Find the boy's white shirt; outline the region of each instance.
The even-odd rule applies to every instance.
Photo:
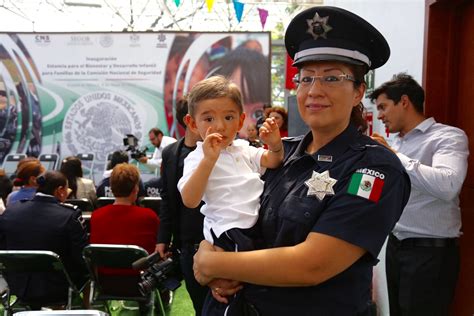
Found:
[[[224,232],[232,228],[250,228],[255,224],[258,218],[258,212],[260,205],[260,196],[263,191],[264,182],[259,178],[265,170],[261,165],[261,157],[265,150],[251,146],[246,140],[233,140],[233,144],[222,150],[209,178],[203,197],[204,204],[201,208],[201,213],[205,215],[204,224],[204,236],[208,241],[213,242],[211,231],[218,237]],[[188,155],[184,162],[183,175],[177,185],[180,192],[204,156],[202,148],[202,142],[197,142],[197,148]]]

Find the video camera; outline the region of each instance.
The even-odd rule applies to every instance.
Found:
[[[137,160],[141,158],[146,156],[146,152],[148,148],[146,147],[141,150],[138,147],[138,139],[132,134],[127,134],[125,138],[123,138],[123,140],[124,146],[128,146],[125,151],[130,151],[132,160],[133,159]]]
[[[147,295],[156,288],[161,290],[166,289],[172,291],[176,290],[181,284],[182,277],[177,256],[173,255],[174,258],[161,259],[159,253],[153,253],[147,257],[139,259],[132,264],[133,269],[144,270],[141,276],[142,281],[139,284],[139,289],[142,295]]]

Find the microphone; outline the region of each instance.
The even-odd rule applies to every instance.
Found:
[[[157,252],[156,252],[146,257],[141,258],[132,263],[132,268],[138,270],[143,270],[147,268],[152,264],[161,259],[160,254]]]

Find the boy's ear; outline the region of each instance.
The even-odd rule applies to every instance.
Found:
[[[187,128],[189,128],[192,132],[197,133],[198,133],[198,131],[195,120],[193,118],[190,114],[186,114],[186,116],[184,118],[184,123],[186,124]]]
[[[239,131],[242,128],[245,120],[246,115],[245,112],[243,112],[240,114],[239,123]]]

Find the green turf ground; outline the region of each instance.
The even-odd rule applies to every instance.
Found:
[[[170,307],[166,312],[168,316],[193,316],[195,315],[191,300],[186,290],[184,282],[182,282],[182,285],[175,291],[173,296],[173,300]],[[139,316],[138,306],[135,302],[116,301],[111,302],[111,316]],[[94,309],[105,310],[99,305],[94,305]],[[0,315],[3,315],[3,309],[0,305]]]

